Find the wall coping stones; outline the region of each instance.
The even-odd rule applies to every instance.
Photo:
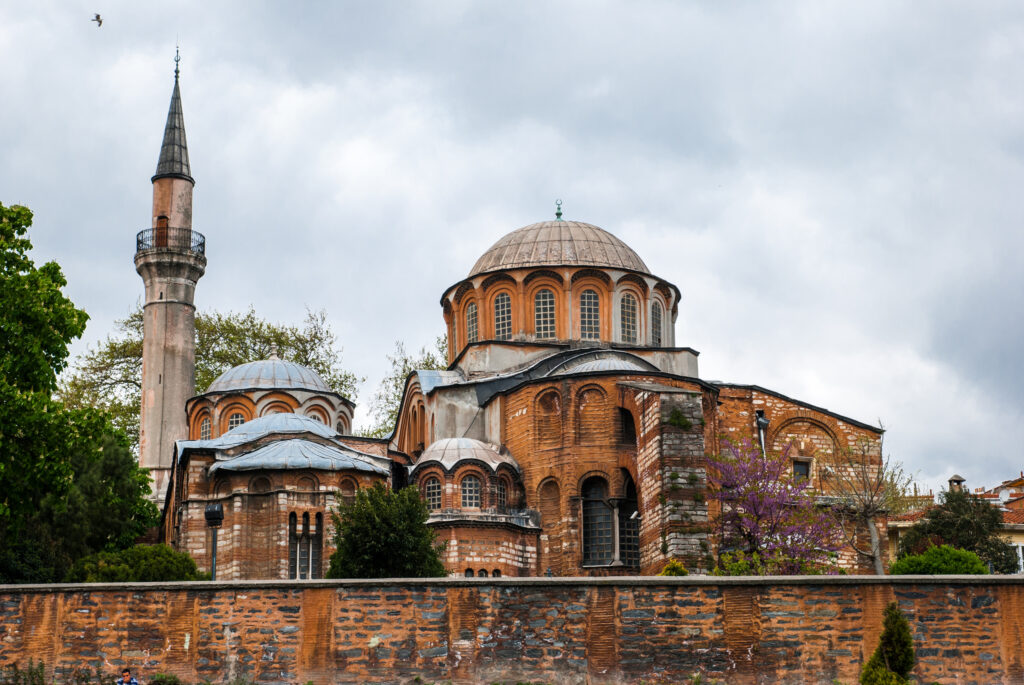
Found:
[[[130,592],[172,590],[189,590],[199,592],[213,592],[222,590],[293,589],[360,587],[464,587],[489,585],[499,587],[637,587],[792,586],[842,586],[883,585],[969,586],[1024,585],[1024,575],[918,575],[786,576],[718,576],[694,575],[682,577],[647,576],[577,577],[527,577],[471,578],[462,577],[314,580],[266,580],[125,583],[74,583],[23,585],[0,585],[0,594],[92,592]]]

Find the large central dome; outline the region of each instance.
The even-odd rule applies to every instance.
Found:
[[[574,221],[555,220],[532,224],[511,232],[500,239],[478,259],[468,276],[500,270],[540,266],[574,265],[616,268],[645,273],[650,273],[642,259],[626,244],[602,228],[586,223]]]

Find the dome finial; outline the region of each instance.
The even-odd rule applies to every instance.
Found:
[[[176,45],[176,55],[174,59],[175,63],[175,69],[174,73],[175,75],[175,79],[178,80],[179,76],[180,51],[178,45]]]
[[[557,198],[556,203],[556,211],[555,215],[557,221],[562,221],[562,200]]]
[[[272,342],[270,346],[270,354],[268,359],[274,360],[279,359],[278,352],[278,346],[276,342]]]

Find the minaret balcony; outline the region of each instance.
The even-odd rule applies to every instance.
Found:
[[[205,235],[187,228],[158,227],[142,230],[137,235],[137,254],[147,252],[157,251],[166,252],[186,252],[205,256]]]

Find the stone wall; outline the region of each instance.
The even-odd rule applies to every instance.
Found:
[[[683,683],[696,671],[726,683],[852,683],[878,641],[884,604],[897,599],[911,621],[919,663],[914,673],[925,683],[1024,683],[1024,578],[1018,577],[908,577],[710,578],[449,579],[409,581],[334,581],[0,587],[0,665],[43,659],[49,675],[88,665],[114,671],[128,664],[144,681],[155,672],[172,672],[191,682],[207,679],[220,683],[240,676],[268,683],[394,683],[427,682],[480,683],[534,681],[553,683]]]

